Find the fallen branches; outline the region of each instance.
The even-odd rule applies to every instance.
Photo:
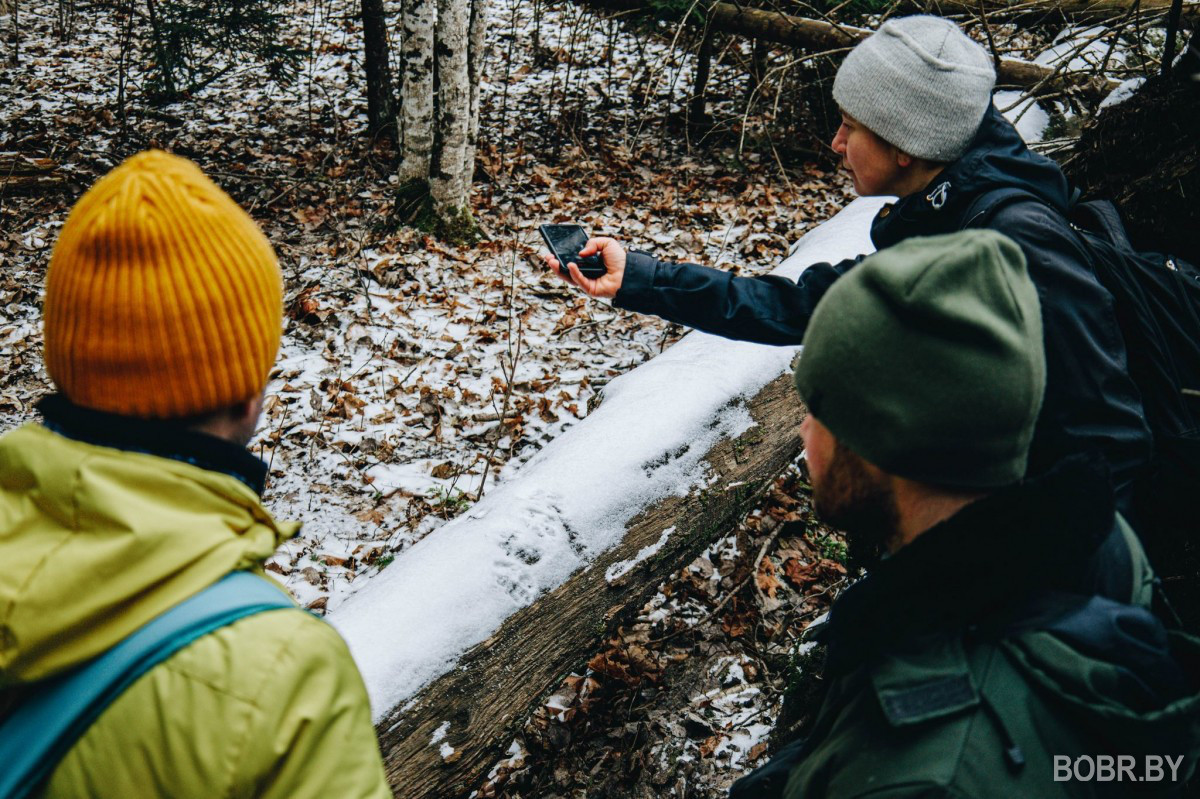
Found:
[[[867,29],[789,15],[783,13],[737,6],[731,3],[717,2],[709,7],[708,22],[723,32],[805,50],[826,52],[848,50],[873,32]],[[997,85],[1021,88],[1037,87],[1045,91],[1074,91],[1091,100],[1101,99],[1118,86],[1119,82],[1084,72],[1070,72],[1016,59],[1001,58],[997,68]],[[583,0],[590,5],[611,10],[653,13],[651,8],[635,0]],[[703,25],[705,20],[698,13],[687,18],[688,24]]]
[[[923,2],[914,2],[907,4],[911,10],[939,14],[964,14],[978,16],[981,11],[990,17],[1009,19],[1015,18],[1060,15],[1065,18],[1080,21],[1097,21],[1116,18],[1128,13],[1135,4],[1129,0],[1067,0],[1061,3],[1050,0],[983,0],[982,4],[976,0],[927,0]],[[1144,15],[1164,14],[1169,10],[1172,0],[1141,0],[1139,12]],[[1200,2],[1189,0],[1184,5],[1184,17],[1191,20],[1200,19]]]

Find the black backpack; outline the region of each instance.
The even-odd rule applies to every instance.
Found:
[[[1200,528],[1200,497],[1200,267],[1176,256],[1134,249],[1117,209],[1110,201],[1076,202],[1069,211],[1068,220],[1083,242],[1096,277],[1114,298],[1114,309],[1125,344],[1130,375],[1141,394],[1145,415],[1155,441],[1152,465],[1134,487],[1139,530],[1152,536],[1169,531],[1177,534]],[[988,205],[989,217],[1013,201],[1045,202],[1025,190],[1001,189],[976,201]]]

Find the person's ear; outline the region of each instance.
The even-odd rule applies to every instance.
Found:
[[[898,165],[903,168],[909,168],[916,160],[914,157],[897,148],[895,151],[895,157]]]
[[[254,397],[238,403],[231,408],[231,414],[236,422],[241,423],[252,423],[256,422],[262,410],[264,399],[264,395],[260,394]]]

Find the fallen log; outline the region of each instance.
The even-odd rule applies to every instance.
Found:
[[[767,347],[691,333],[664,353],[606,385],[604,402],[461,516],[422,540],[329,615],[346,639],[368,685],[388,776],[395,794],[410,799],[465,797],[481,784],[537,706],[567,673],[579,669],[611,627],[643,605],[663,578],[682,567],[744,514],[756,497],[797,454],[803,411],[786,375],[795,347]],[[884,199],[857,200],[832,220],[813,229],[776,273],[794,278],[805,265],[871,251],[868,226]]]
[[[731,3],[715,2],[708,9],[708,23],[722,32],[816,52],[835,52],[849,49],[873,32],[869,29],[794,16],[777,12],[738,6]],[[1047,92],[1074,91],[1091,100],[1101,100],[1118,86],[1120,82],[1084,72],[1071,72],[1017,59],[1001,58],[997,68],[997,87],[1034,88]],[[587,4],[602,9],[653,14],[655,9],[638,0],[581,0]],[[686,20],[689,24],[700,26],[706,22],[698,11]]]
[[[15,153],[0,153],[0,195],[33,194],[68,188],[68,181],[63,175],[58,173],[59,163],[47,158],[31,158]]]

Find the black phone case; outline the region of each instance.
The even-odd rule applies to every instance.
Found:
[[[600,255],[581,257],[576,253],[561,253],[554,246],[543,226],[539,226],[539,232],[550,251],[560,263],[559,272],[565,276],[570,277],[566,267],[569,262],[575,262],[584,278],[595,279],[605,275],[607,270]]]

